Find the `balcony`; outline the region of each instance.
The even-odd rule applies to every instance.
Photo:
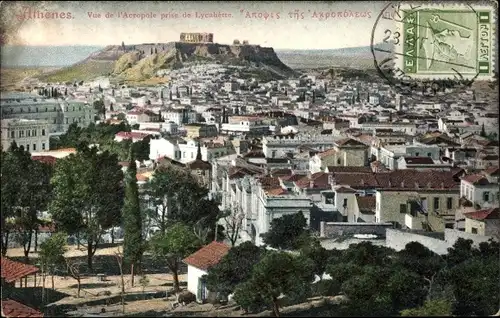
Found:
[[[414,230],[421,230],[423,229],[422,224],[423,218],[418,216],[419,215],[413,216],[410,214],[405,214],[405,224],[407,228]]]

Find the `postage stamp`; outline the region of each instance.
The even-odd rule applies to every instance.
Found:
[[[493,77],[495,67],[496,25],[496,9],[491,5],[474,5],[446,3],[426,5],[411,5],[404,3],[399,7],[402,25],[400,45],[395,45],[395,54],[401,57],[396,60],[396,65],[408,75],[414,78],[426,78],[433,79],[450,78],[457,74],[464,78],[470,78],[475,77],[483,79],[489,79]]]

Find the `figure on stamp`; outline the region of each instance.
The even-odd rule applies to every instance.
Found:
[[[468,61],[472,61],[472,54],[474,45],[472,33],[468,28],[443,20],[438,21],[444,24],[449,24],[451,28],[446,28],[440,31],[438,31],[431,27],[430,23],[427,22],[426,34],[421,43],[427,59],[427,69],[430,69],[434,61],[445,62],[459,62],[458,59]],[[454,29],[461,28],[462,32]]]

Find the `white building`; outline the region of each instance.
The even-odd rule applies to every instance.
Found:
[[[77,123],[79,127],[85,127],[94,122],[95,111],[89,104],[84,101],[79,101],[49,98],[46,98],[38,95],[15,93],[7,93],[1,95],[0,103],[3,119],[16,118],[39,120],[46,120],[50,126],[48,133],[56,135],[65,133],[71,124]]]
[[[179,138],[175,139],[169,139],[161,138],[159,139],[154,139],[150,140],[150,154],[149,158],[152,160],[165,157],[183,163],[187,163],[195,160],[198,150],[198,143],[193,140],[184,140]],[[220,143],[206,142],[202,142],[201,149],[202,161],[209,161],[227,155],[229,152],[230,147]]]
[[[181,109],[183,110],[174,110],[163,113],[162,113],[164,118],[166,122],[172,122],[178,125],[194,123],[197,121],[197,113],[192,111]]]
[[[32,152],[37,151],[49,150],[49,132],[50,126],[47,121],[39,120],[17,119],[1,119],[1,144],[4,151],[8,150],[12,142],[16,142],[17,146],[23,146],[25,150]]]
[[[264,134],[269,132],[269,125],[264,123],[262,119],[257,117],[233,116],[229,117],[229,123],[223,123],[220,128],[221,133],[235,135],[247,134],[251,133],[258,134]]]
[[[229,252],[230,248],[229,246],[223,243],[214,241],[187,257],[182,261],[188,266],[187,283],[187,287],[188,291],[196,295],[196,301],[202,303],[208,299],[209,293],[206,287],[206,284],[201,277],[208,274],[209,268],[215,265]]]

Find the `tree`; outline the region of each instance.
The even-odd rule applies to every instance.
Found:
[[[149,160],[150,144],[151,137],[149,136],[148,136],[143,139],[134,143],[130,144],[135,158],[140,161]]]
[[[485,127],[484,122],[481,127],[480,137],[481,135],[481,137],[485,137],[486,139],[487,135],[485,129]]]
[[[266,233],[262,235],[264,242],[272,247],[282,249],[294,249],[298,248],[297,239],[304,233],[309,232],[306,228],[308,222],[300,210],[298,213],[283,216],[272,220],[270,230]]]
[[[242,220],[243,222],[244,214],[242,213],[238,213],[237,209],[233,209],[233,211],[229,210],[224,212],[222,216],[225,222],[226,230],[225,232],[226,236],[230,241],[232,247],[234,247],[239,237],[239,235],[243,225]]]
[[[325,248],[321,246],[319,239],[311,238],[308,233],[304,233],[303,235],[307,241],[300,245],[300,253],[305,257],[310,259],[314,264],[313,273],[319,276],[320,280],[322,280],[322,277],[326,270],[326,267],[331,254]]]
[[[300,256],[294,256],[286,252],[278,252],[270,251],[265,254],[259,263],[254,266],[250,280],[238,286],[235,291],[234,300],[244,308],[252,307],[260,305],[265,305],[271,308],[276,317],[280,317],[279,306],[279,299],[282,294],[296,301],[305,299],[309,294],[310,290],[310,286],[314,278],[312,271],[313,265],[311,261]]]
[[[448,300],[436,299],[437,300],[426,301],[423,306],[415,308],[407,309],[401,311],[401,316],[411,317],[414,316],[420,317],[429,316],[452,316],[451,304]]]
[[[121,216],[121,210],[123,202],[123,174],[116,156],[106,151],[99,153],[95,147],[89,148],[86,144],[82,144],[77,148],[77,153],[60,160],[57,165],[51,182],[54,188],[54,197],[49,208],[57,227],[63,229],[69,234],[84,233],[87,244],[87,261],[89,269],[92,270],[92,258],[95,253],[98,244],[104,231],[115,225],[119,224]]]
[[[125,178],[125,200],[122,213],[123,217],[124,239],[124,256],[126,263],[130,264],[131,282],[131,286],[134,287],[134,267],[142,262],[141,261],[143,252],[142,231],[142,222],[139,197],[139,193],[136,174],[137,174],[137,169],[134,155],[131,149],[129,164]]]
[[[56,269],[60,267],[65,265],[64,253],[66,252],[67,235],[63,232],[59,232],[52,235],[40,245],[39,259],[43,269],[42,274],[44,276],[44,280],[47,273],[51,275],[52,279],[52,289],[55,289],[54,282],[54,276]]]
[[[52,173],[51,166],[42,162],[32,160],[29,152],[25,151],[23,147],[18,147],[14,142],[6,153],[2,152],[2,193],[6,193],[2,197],[2,229],[6,231],[3,235],[2,246],[5,251],[8,243],[9,233],[13,228],[17,231],[20,242],[23,246],[25,261],[29,262],[29,255],[33,234],[38,228],[41,222],[38,218],[38,212],[44,210],[47,206],[51,196],[50,178]]]
[[[199,184],[189,170],[183,169],[171,165],[167,166],[161,166],[157,168],[152,178],[146,186],[145,191],[146,195],[153,206],[157,207],[157,216],[155,222],[163,233],[169,223],[181,222],[190,227],[192,227],[197,223],[207,228],[214,229],[216,220],[220,212],[216,201],[207,199],[208,190]],[[211,234],[210,241],[215,235],[215,231],[211,229]]]
[[[125,314],[125,285],[123,269],[123,254],[119,251],[115,253],[115,257],[119,268],[121,280],[121,289],[120,293],[122,309],[122,314]]]
[[[82,272],[81,268],[83,264],[83,262],[77,261],[71,261],[67,258],[65,259],[67,268],[69,275],[77,281],[77,298],[80,298],[81,286]]]
[[[104,101],[101,99],[100,99],[93,102],[93,107],[96,111],[98,115],[104,115],[106,110],[105,111]]]
[[[172,271],[174,280],[174,290],[179,292],[179,280],[178,276],[180,261],[200,248],[202,244],[197,238],[189,227],[181,223],[176,223],[168,228],[165,233],[159,233],[154,237],[152,239],[150,243],[150,249],[154,257],[162,260],[166,262],[168,268]]]
[[[208,275],[205,276],[207,289],[214,292],[218,292],[224,299],[233,292],[237,285],[247,281],[251,276],[254,265],[259,262],[265,250],[261,247],[258,247],[248,241],[230,249],[228,253],[215,265],[209,268]]]

